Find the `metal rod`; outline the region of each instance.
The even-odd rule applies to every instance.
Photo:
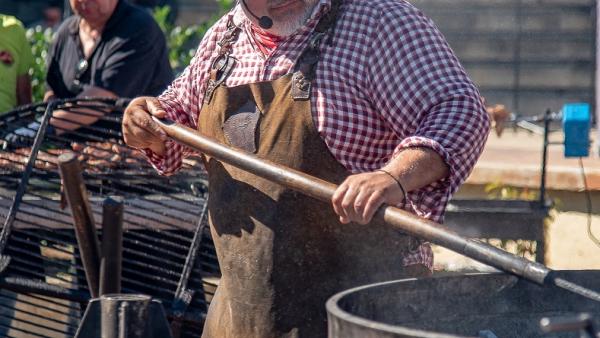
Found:
[[[102,247],[102,256],[100,264],[100,295],[112,293],[121,293],[121,287],[123,229],[123,201],[122,197],[108,197],[103,204]]]
[[[175,270],[184,265],[179,261],[168,260],[157,257],[148,256],[147,252],[128,248],[127,251],[130,255],[141,257],[153,262],[155,264],[143,263],[133,259],[124,260],[131,265],[135,265],[144,269],[151,269],[155,272],[164,273],[172,275],[178,275]],[[16,244],[39,246],[38,241],[47,240],[63,245],[71,245],[71,242],[58,241],[53,235],[52,229],[49,231],[44,230],[43,235],[37,232],[25,230],[20,230],[18,232],[28,236],[26,240],[14,235],[10,239]],[[30,257],[40,260],[48,258],[36,251],[24,250],[19,247],[11,247],[11,251],[22,254],[19,256]],[[68,255],[74,255],[70,251],[58,248],[42,245],[42,247],[47,247],[57,252]],[[73,265],[67,262],[53,261],[53,264],[67,269]],[[126,242],[140,246],[139,240],[135,239],[125,239]],[[142,276],[146,276],[143,273],[133,270],[132,273]],[[151,245],[142,245],[150,249],[156,249],[156,247]],[[184,256],[180,256],[179,260],[184,259]],[[169,282],[175,284],[174,280]],[[167,265],[170,269],[165,268]],[[15,256],[13,259],[17,259]]]
[[[76,237],[90,292],[93,298],[97,298],[99,294],[99,284],[100,250],[92,210],[88,198],[87,191],[84,184],[79,161],[74,153],[66,153],[59,156],[58,160],[59,170],[63,183],[65,195],[72,212]]]
[[[26,191],[27,185],[35,163],[40,148],[45,135],[48,124],[55,106],[54,102],[50,102],[47,106],[39,128],[34,140],[29,158],[17,189],[16,194],[6,219],[1,233],[0,234],[0,272],[8,266],[10,259],[10,257],[3,255],[13,225],[21,202]]]
[[[543,145],[542,164],[541,171],[540,194],[539,198],[541,207],[545,207],[546,203],[546,185],[547,163],[547,158],[549,142],[549,136],[550,130],[549,132],[550,123],[551,119],[550,118],[551,110],[548,109],[544,116],[544,130]]]
[[[68,315],[75,311],[79,311],[80,307],[74,304],[76,302],[65,302],[57,298],[52,298],[40,295],[28,293],[26,297],[21,297],[20,293],[12,292],[0,292],[0,306],[11,308],[12,304],[17,302],[34,307],[32,311],[39,314],[40,310],[52,312],[62,315]],[[64,318],[57,317],[53,318],[48,318],[49,321],[56,322],[60,322],[76,328],[76,323],[65,323]]]
[[[486,264],[525,278],[540,284],[544,284],[545,278],[551,270],[544,266],[509,253],[487,244],[475,240],[463,238],[440,224],[427,220],[422,219],[408,212],[389,206],[381,207],[374,217],[372,223],[386,223],[409,234],[432,242]],[[244,153],[203,136],[194,130],[177,124],[171,121],[155,119],[172,139],[186,146],[222,161],[279,184],[325,202],[329,202],[336,188],[334,184],[259,158],[252,154]]]
[[[524,21],[523,12],[523,0],[518,0],[515,4],[515,15],[517,30],[515,40],[514,39],[515,46],[513,54],[514,65],[513,72],[514,81],[513,94],[513,107],[516,112],[520,111],[521,75],[522,40],[523,38],[523,25]]]
[[[0,317],[6,320],[14,326],[20,326],[14,322],[20,322],[26,324],[31,327],[32,326],[36,327],[36,329],[56,337],[56,336],[63,337],[69,334],[73,327],[66,323],[41,317],[40,314],[34,311],[30,311],[23,309],[18,306],[4,310],[0,310]],[[1,304],[0,308],[5,307],[5,304]],[[42,318],[47,320],[37,320]],[[33,337],[40,337],[36,335]],[[8,338],[9,336],[2,336]],[[62,325],[63,329],[60,329]]]
[[[74,290],[55,285],[51,285],[42,281],[16,277],[4,277],[0,279],[0,288],[19,293],[32,293],[50,297],[68,300],[83,304],[87,302],[90,295],[84,291]]]
[[[192,300],[194,294],[194,290],[188,288],[188,282],[198,255],[202,240],[206,222],[205,221],[207,215],[208,203],[205,203],[201,212],[193,239],[189,249],[187,258],[182,271],[175,295],[172,307],[172,311],[175,318],[171,323],[171,328],[174,338],[178,338],[181,337],[182,331],[182,320]]]
[[[593,319],[590,314],[584,313],[574,316],[551,318],[543,318],[540,322],[540,327],[544,333],[572,332],[576,331],[580,331],[580,337],[593,338],[598,337],[596,332],[595,332]]]
[[[594,23],[595,27],[594,32],[596,45],[594,58],[594,67],[595,71],[592,75],[593,79],[595,85],[591,87],[593,92],[591,96],[594,97],[595,95],[595,105],[594,109],[596,113],[596,121],[597,131],[596,142],[594,151],[596,155],[600,155],[600,87],[600,21],[600,3],[596,0]]]
[[[28,294],[45,296],[57,299],[62,299],[67,300],[81,304],[86,304],[90,298],[90,294],[86,291],[74,290],[55,285],[51,285],[42,281],[16,277],[2,277],[0,280],[0,288],[18,293],[26,293]],[[190,316],[186,316],[182,319],[183,323],[194,324],[199,324],[203,321],[191,314]],[[169,319],[174,319],[173,314],[168,315]],[[55,303],[58,305],[68,307],[67,305]],[[56,308],[52,308],[51,311],[56,311]],[[49,301],[51,300],[45,299],[43,301]],[[79,308],[71,308],[75,310]],[[131,292],[134,290],[128,290]]]
[[[0,324],[0,328],[2,329],[2,332],[8,332],[21,333],[25,334],[23,335],[29,337],[44,338],[53,338],[53,337],[38,333],[38,332],[31,331],[25,328],[16,328],[14,324],[10,323],[12,324],[7,325],[3,324]],[[15,320],[13,319],[14,322],[22,322],[19,320]],[[15,338],[14,335],[13,337],[9,337],[11,338]]]

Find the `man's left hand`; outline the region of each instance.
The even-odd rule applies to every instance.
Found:
[[[403,193],[396,181],[385,172],[375,172],[358,174],[350,176],[341,184],[333,195],[332,202],[335,211],[340,217],[340,223],[347,224],[351,222],[356,222],[363,225],[369,223],[377,210],[382,204],[397,206],[403,201]]]

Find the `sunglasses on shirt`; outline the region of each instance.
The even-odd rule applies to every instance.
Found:
[[[80,93],[83,89],[83,84],[81,84],[80,80],[83,75],[87,70],[89,67],[89,62],[85,59],[80,59],[80,61],[76,64],[76,68],[74,78],[72,82],[71,89],[72,92]]]

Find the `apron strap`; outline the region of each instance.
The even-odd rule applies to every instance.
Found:
[[[297,62],[292,79],[292,89],[291,94],[293,99],[297,101],[302,101],[309,100],[311,95],[312,83],[314,79],[316,67],[320,58],[320,46],[324,38],[327,37],[327,43],[331,44],[335,26],[341,5],[343,0],[332,0],[331,7],[329,11],[325,13],[318,23],[314,31],[309,39],[308,45],[302,53]]]
[[[228,29],[221,40],[217,43],[220,47],[218,55],[211,65],[208,84],[204,97],[204,103],[208,103],[212,98],[215,89],[225,81],[231,74],[236,64],[236,60],[230,56],[233,45],[237,40],[241,31],[241,28],[235,25],[233,21],[233,14],[229,14],[228,18],[227,27]]]
[[[329,11],[324,14],[318,23],[309,40],[308,46],[304,49],[296,64],[294,73],[292,79],[292,89],[291,94],[294,100],[299,101],[309,100],[311,95],[312,83],[315,73],[316,66],[320,57],[320,45],[326,36],[330,45],[331,43],[335,25],[341,4],[343,0],[332,0],[331,7]],[[237,41],[242,29],[233,23],[233,14],[229,14],[227,25],[228,29],[223,37],[218,43],[220,48],[218,55],[211,65],[209,79],[206,91],[204,97],[204,103],[210,102],[214,92],[231,74],[236,64],[236,60],[230,56],[233,44]]]

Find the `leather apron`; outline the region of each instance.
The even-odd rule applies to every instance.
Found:
[[[318,201],[206,156],[205,163],[209,178],[209,220],[222,274],[219,286],[208,311],[203,334],[205,338],[223,337],[242,338],[300,337],[319,338],[327,335],[325,302],[333,294],[357,285],[403,277],[407,274],[402,265],[402,258],[412,240],[395,230],[381,226],[341,225],[330,204]],[[317,26],[308,47],[302,54],[293,73],[272,81],[229,87],[223,85],[236,61],[227,55],[240,30],[232,24],[221,44],[222,49],[213,66],[198,125],[200,132],[221,142],[256,154],[261,157],[338,184],[350,173],[335,160],[314,126],[311,112],[310,91],[321,40],[325,37],[335,19],[339,4],[335,0],[332,8]]]

